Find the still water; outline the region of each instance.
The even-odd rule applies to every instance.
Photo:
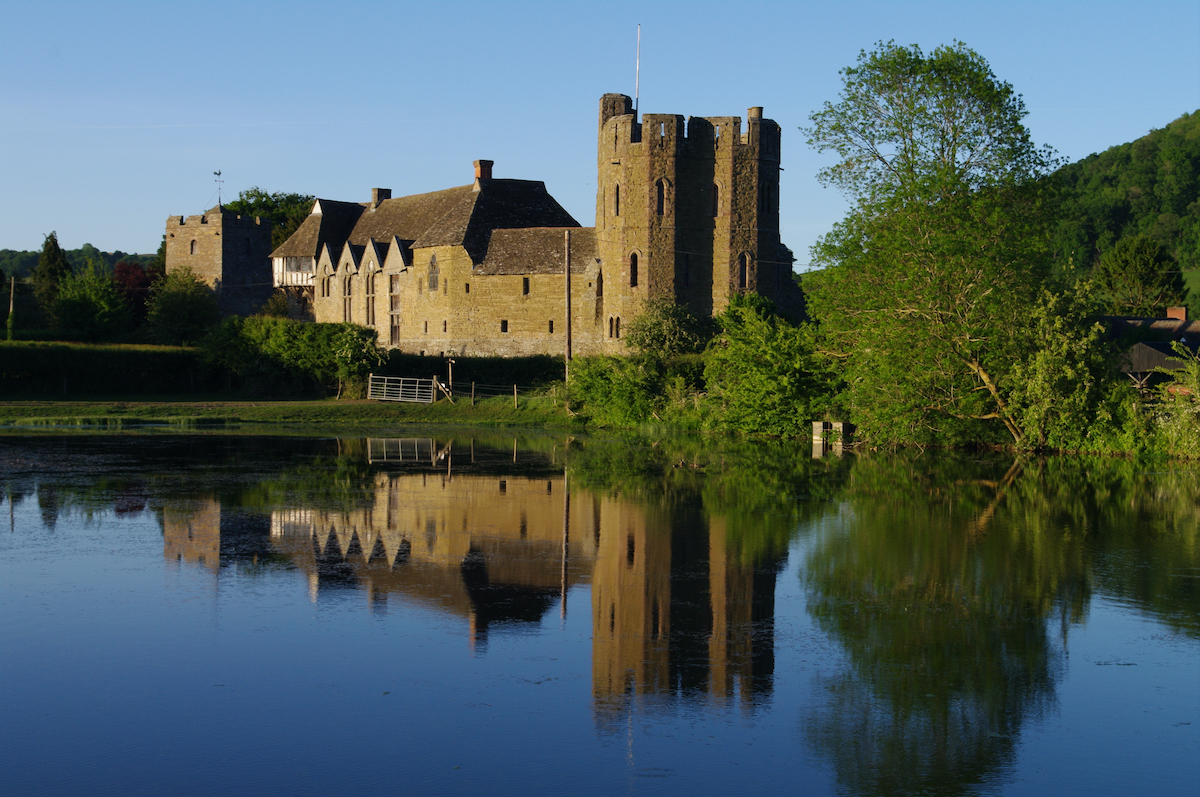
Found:
[[[370,439],[134,434],[0,437],[0,706],[0,765],[6,794],[814,794],[1200,794],[1200,465],[928,454],[820,456],[803,447],[704,440],[474,436],[425,431]]]

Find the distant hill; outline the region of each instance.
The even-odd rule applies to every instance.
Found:
[[[116,263],[123,261],[138,264],[144,267],[154,263],[157,259],[157,254],[133,254],[116,251],[109,253],[102,252],[92,245],[85,243],[81,248],[63,251],[73,268],[85,265],[89,260],[103,264],[110,271]],[[0,253],[0,270],[7,276],[15,275],[19,277],[28,276],[30,270],[36,266],[40,255],[40,251],[22,251],[3,249]]]
[[[1194,313],[1200,311],[1200,111],[1185,115],[1133,142],[1117,146],[1063,167],[1053,175],[1062,189],[1063,213],[1055,247],[1061,263],[1071,256],[1077,265],[1090,269],[1102,253],[1126,236],[1144,232],[1158,242],[1184,272]]]

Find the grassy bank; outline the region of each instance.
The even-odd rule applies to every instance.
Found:
[[[578,424],[553,397],[521,397],[514,409],[512,397],[477,400],[473,407],[469,400],[459,399],[453,404],[445,400],[429,405],[358,400],[264,401],[224,401],[195,396],[178,399],[127,400],[119,397],[72,401],[0,401],[0,428],[15,429],[44,428],[128,428],[152,425],[185,428],[224,427],[250,425],[283,425],[303,427],[308,431],[430,423],[481,426],[528,426],[570,428]]]

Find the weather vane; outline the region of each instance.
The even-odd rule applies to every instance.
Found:
[[[221,199],[221,190],[223,182],[221,178],[222,170],[218,170],[213,173],[215,176],[215,181],[218,187],[218,203],[219,207],[222,204]]]

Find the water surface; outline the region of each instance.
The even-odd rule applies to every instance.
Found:
[[[7,792],[25,794],[619,793],[990,794],[1200,792],[1200,467],[1110,460],[919,454],[826,457],[783,443],[410,433],[362,439],[133,434],[0,437],[0,672],[4,679],[0,750]]]

